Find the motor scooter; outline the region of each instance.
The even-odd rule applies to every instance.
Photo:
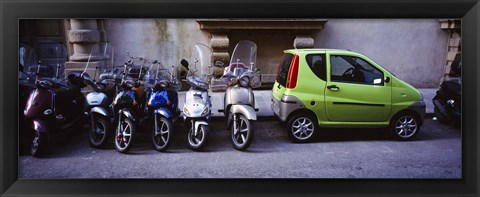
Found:
[[[113,111],[116,116],[115,123],[116,121],[115,142],[115,148],[122,153],[127,153],[132,146],[132,143],[135,137],[140,120],[143,115],[145,104],[145,92],[144,87],[141,81],[149,68],[145,65],[147,61],[144,57],[131,57],[128,52],[129,60],[124,64],[124,68],[121,79],[119,84],[120,88],[113,101],[112,105]]]
[[[442,82],[440,88],[432,100],[434,107],[434,112],[435,116],[441,123],[448,124],[453,123],[456,127],[460,126],[461,122],[461,99],[462,95],[461,90],[461,82],[460,78],[461,74],[461,62],[454,61],[452,64],[452,71],[450,74],[450,79]]]
[[[19,49],[19,71],[18,75],[19,83],[19,95],[18,99],[19,113],[19,152],[21,153],[25,152],[30,149],[31,140],[33,139],[33,128],[29,125],[27,120],[23,112],[25,108],[27,102],[28,96],[33,89],[35,89],[35,73],[32,75],[27,73],[28,68],[35,65],[36,60],[35,55],[33,48],[27,45],[20,44]],[[53,78],[55,76],[49,76]]]
[[[145,109],[146,115],[143,121],[150,119],[150,122],[153,122],[152,133],[152,140],[155,150],[160,151],[165,151],[168,147],[171,141],[173,131],[174,131],[173,125],[176,121],[180,114],[178,107],[178,95],[177,91],[182,87],[176,76],[173,65],[170,72],[166,69],[160,67],[160,63],[157,59],[151,63],[157,67],[155,68],[150,68],[145,77],[145,86],[147,89],[147,104]]]
[[[34,136],[31,147],[30,152],[33,156],[41,156],[45,150],[49,140],[57,136],[71,133],[78,130],[78,128],[83,128],[86,118],[83,112],[85,99],[80,89],[86,86],[85,79],[89,77],[87,74],[82,75],[83,73],[79,71],[70,72],[67,76],[66,81],[59,75],[66,58],[56,64],[56,73],[54,78],[40,78],[40,71],[43,66],[38,63],[35,82],[35,89],[30,92],[24,111],[25,116],[31,123],[34,132]],[[53,49],[57,55],[66,54],[64,46],[59,44]]]
[[[113,123],[115,116],[111,106],[113,99],[117,92],[119,82],[118,69],[113,67],[113,46],[106,44],[102,47],[104,52],[103,57],[110,57],[110,59],[100,62],[99,61],[101,67],[96,66],[93,80],[88,81],[88,82],[94,90],[86,95],[87,108],[86,111],[88,114],[90,121],[90,126],[88,134],[88,140],[90,145],[95,148],[103,148],[111,136]],[[95,81],[97,70],[101,70],[101,74],[99,74],[99,81]],[[89,60],[85,66],[84,73],[87,69],[89,64]]]
[[[188,62],[182,59],[181,63],[188,71],[187,77],[187,82],[191,87],[187,92],[183,110],[184,118],[184,122],[189,126],[185,126],[188,130],[188,135],[187,139],[188,145],[192,150],[199,151],[203,149],[206,146],[210,128],[209,127],[209,121],[211,114],[212,105],[208,91],[209,86],[208,84],[212,77],[210,73],[206,74],[202,77],[199,77],[197,73],[197,66],[200,66],[200,68],[211,67],[211,58],[212,50],[208,47],[202,44],[196,44],[193,48],[191,60],[194,65],[194,70],[188,69]]]
[[[224,109],[218,111],[224,113],[227,118],[226,121],[227,129],[231,129],[230,136],[231,142],[235,149],[240,150],[245,150],[250,146],[253,140],[254,132],[254,122],[257,118],[256,114],[255,101],[254,94],[252,89],[261,86],[260,81],[258,75],[257,76],[258,71],[256,68],[256,45],[253,41],[241,40],[236,46],[233,52],[229,65],[224,68],[224,75],[220,78],[227,83],[227,88],[224,95]],[[216,62],[214,66],[221,67],[221,63]]]

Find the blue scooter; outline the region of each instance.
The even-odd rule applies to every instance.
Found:
[[[147,89],[147,99],[146,112],[147,118],[153,119],[152,138],[154,149],[158,151],[165,151],[170,144],[173,131],[173,126],[180,114],[178,107],[178,95],[177,91],[180,89],[181,85],[177,79],[174,70],[173,65],[171,73],[166,69],[160,69],[160,63],[155,59],[152,63],[152,67],[156,64],[156,68],[150,68],[145,77],[145,86]]]

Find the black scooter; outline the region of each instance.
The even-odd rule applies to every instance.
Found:
[[[83,77],[89,76],[80,72],[70,72],[67,77],[67,82],[61,80],[57,77],[53,79],[36,79],[35,88],[29,95],[24,112],[25,116],[32,127],[34,131],[34,136],[31,147],[30,152],[33,156],[41,156],[44,152],[49,140],[56,136],[64,134],[69,134],[77,130],[83,126],[87,119],[83,111],[85,99],[80,89],[86,86]]]
[[[446,81],[442,82],[440,89],[436,92],[436,96],[432,100],[434,107],[434,113],[437,118],[441,123],[448,124],[453,124],[458,127],[461,122],[461,95],[462,97],[461,88],[461,83],[459,79],[451,79]],[[456,64],[452,64],[452,72],[450,76],[460,77],[461,67],[461,61]]]

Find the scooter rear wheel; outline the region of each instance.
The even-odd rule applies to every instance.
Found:
[[[170,143],[173,129],[173,124],[171,120],[159,115],[158,114],[153,127],[152,137],[153,145],[154,145],[154,149],[158,151],[165,151],[168,147]]]
[[[136,130],[136,127],[132,120],[128,118],[124,118],[120,123],[120,125],[118,125],[115,137],[115,147],[119,152],[124,153],[128,152],[129,150],[132,146],[132,144]]]
[[[251,144],[253,140],[254,133],[253,126],[253,121],[247,119],[244,115],[240,114],[238,114],[238,120],[236,123],[233,119],[232,121],[234,121],[231,127],[231,141],[234,148],[238,150],[242,151],[248,148]]]
[[[200,125],[199,131],[198,132],[196,136],[195,137],[194,127],[190,128],[188,134],[188,147],[195,151],[200,151],[205,147],[207,143],[208,135],[210,131],[209,127],[206,125]]]

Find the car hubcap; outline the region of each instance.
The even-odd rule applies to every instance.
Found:
[[[303,140],[308,139],[313,134],[314,128],[313,122],[308,118],[302,117],[295,120],[292,126],[292,130],[291,131],[294,136],[298,139]]]
[[[417,124],[414,118],[407,116],[400,118],[397,122],[395,126],[396,133],[401,137],[406,138],[410,137],[416,133],[417,129]]]

